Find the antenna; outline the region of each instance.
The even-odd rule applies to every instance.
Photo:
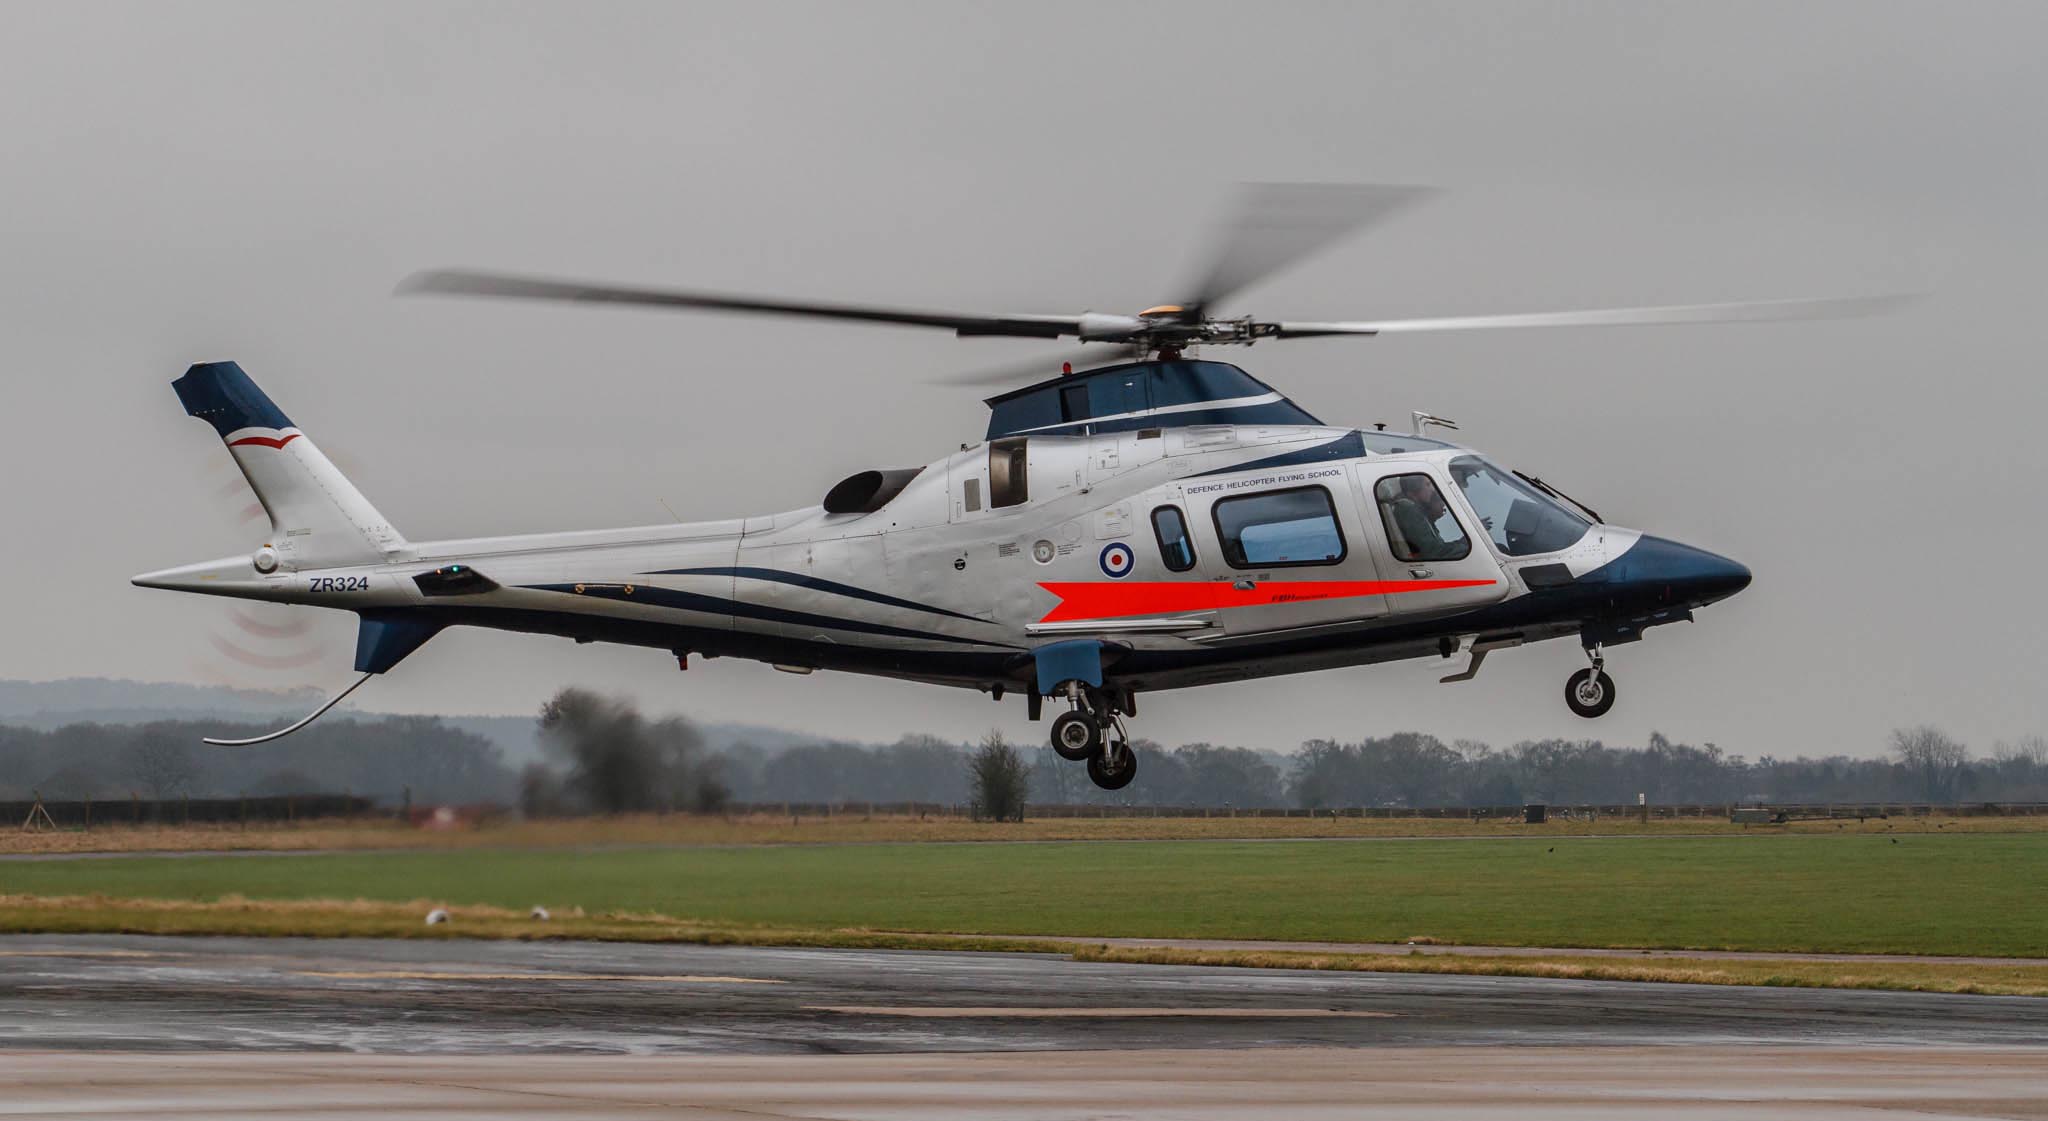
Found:
[[[1417,410],[1411,413],[1413,423],[1411,434],[1417,436],[1423,436],[1425,428],[1432,425],[1456,431],[1460,426],[1450,419],[1437,416],[1424,411]]]

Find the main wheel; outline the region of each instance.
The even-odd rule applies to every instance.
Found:
[[[1569,707],[1576,715],[1586,718],[1597,718],[1610,710],[1616,700],[1616,689],[1612,678],[1603,671],[1597,673],[1589,667],[1579,671],[1570,677],[1565,688],[1565,696]]]
[[[1081,711],[1069,711],[1058,716],[1053,722],[1050,733],[1051,744],[1056,753],[1066,760],[1075,761],[1092,759],[1100,754],[1101,730],[1091,717]]]
[[[1099,787],[1106,790],[1118,790],[1128,785],[1135,776],[1137,765],[1135,753],[1126,743],[1118,742],[1112,748],[1109,759],[1106,764],[1102,752],[1096,752],[1088,757],[1087,768],[1090,779]]]

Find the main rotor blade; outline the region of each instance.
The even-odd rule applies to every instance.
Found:
[[[864,322],[949,329],[962,336],[1002,336],[1050,338],[1079,334],[1079,316],[1004,315],[992,316],[838,303],[782,301],[719,293],[606,285],[526,276],[459,270],[434,270],[414,274],[397,287],[400,294],[441,294],[693,310],[710,310]]]
[[[1429,188],[1382,185],[1272,183],[1244,185],[1219,235],[1214,255],[1200,279],[1189,289],[1184,304],[1191,319],[1212,313],[1215,306],[1262,278],[1309,257],[1347,235],[1379,222],[1437,192]]]
[[[1627,326],[1806,320],[1868,316],[1893,311],[1917,298],[1913,295],[1893,294],[1874,296],[1723,303],[1499,315],[1342,322],[1280,322],[1273,337],[1286,338],[1478,329],[1594,326]]]

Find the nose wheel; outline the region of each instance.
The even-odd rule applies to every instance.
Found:
[[[1604,672],[1604,659],[1596,647],[1589,650],[1592,665],[1576,672],[1568,679],[1565,689],[1566,704],[1575,715],[1590,719],[1600,717],[1610,710],[1616,700],[1616,687],[1611,677]]]

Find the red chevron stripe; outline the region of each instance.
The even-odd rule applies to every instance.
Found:
[[[302,433],[294,432],[277,438],[258,436],[251,436],[232,441],[226,446],[235,447],[247,445],[258,445],[280,450],[287,444],[300,437]]]
[[[1388,595],[1494,585],[1494,580],[1411,580],[1403,581],[1285,581],[1261,583],[1246,591],[1224,581],[1111,583],[1105,581],[1039,584],[1041,588],[1061,598],[1061,602],[1040,620],[1045,623],[1204,611],[1378,595]]]

